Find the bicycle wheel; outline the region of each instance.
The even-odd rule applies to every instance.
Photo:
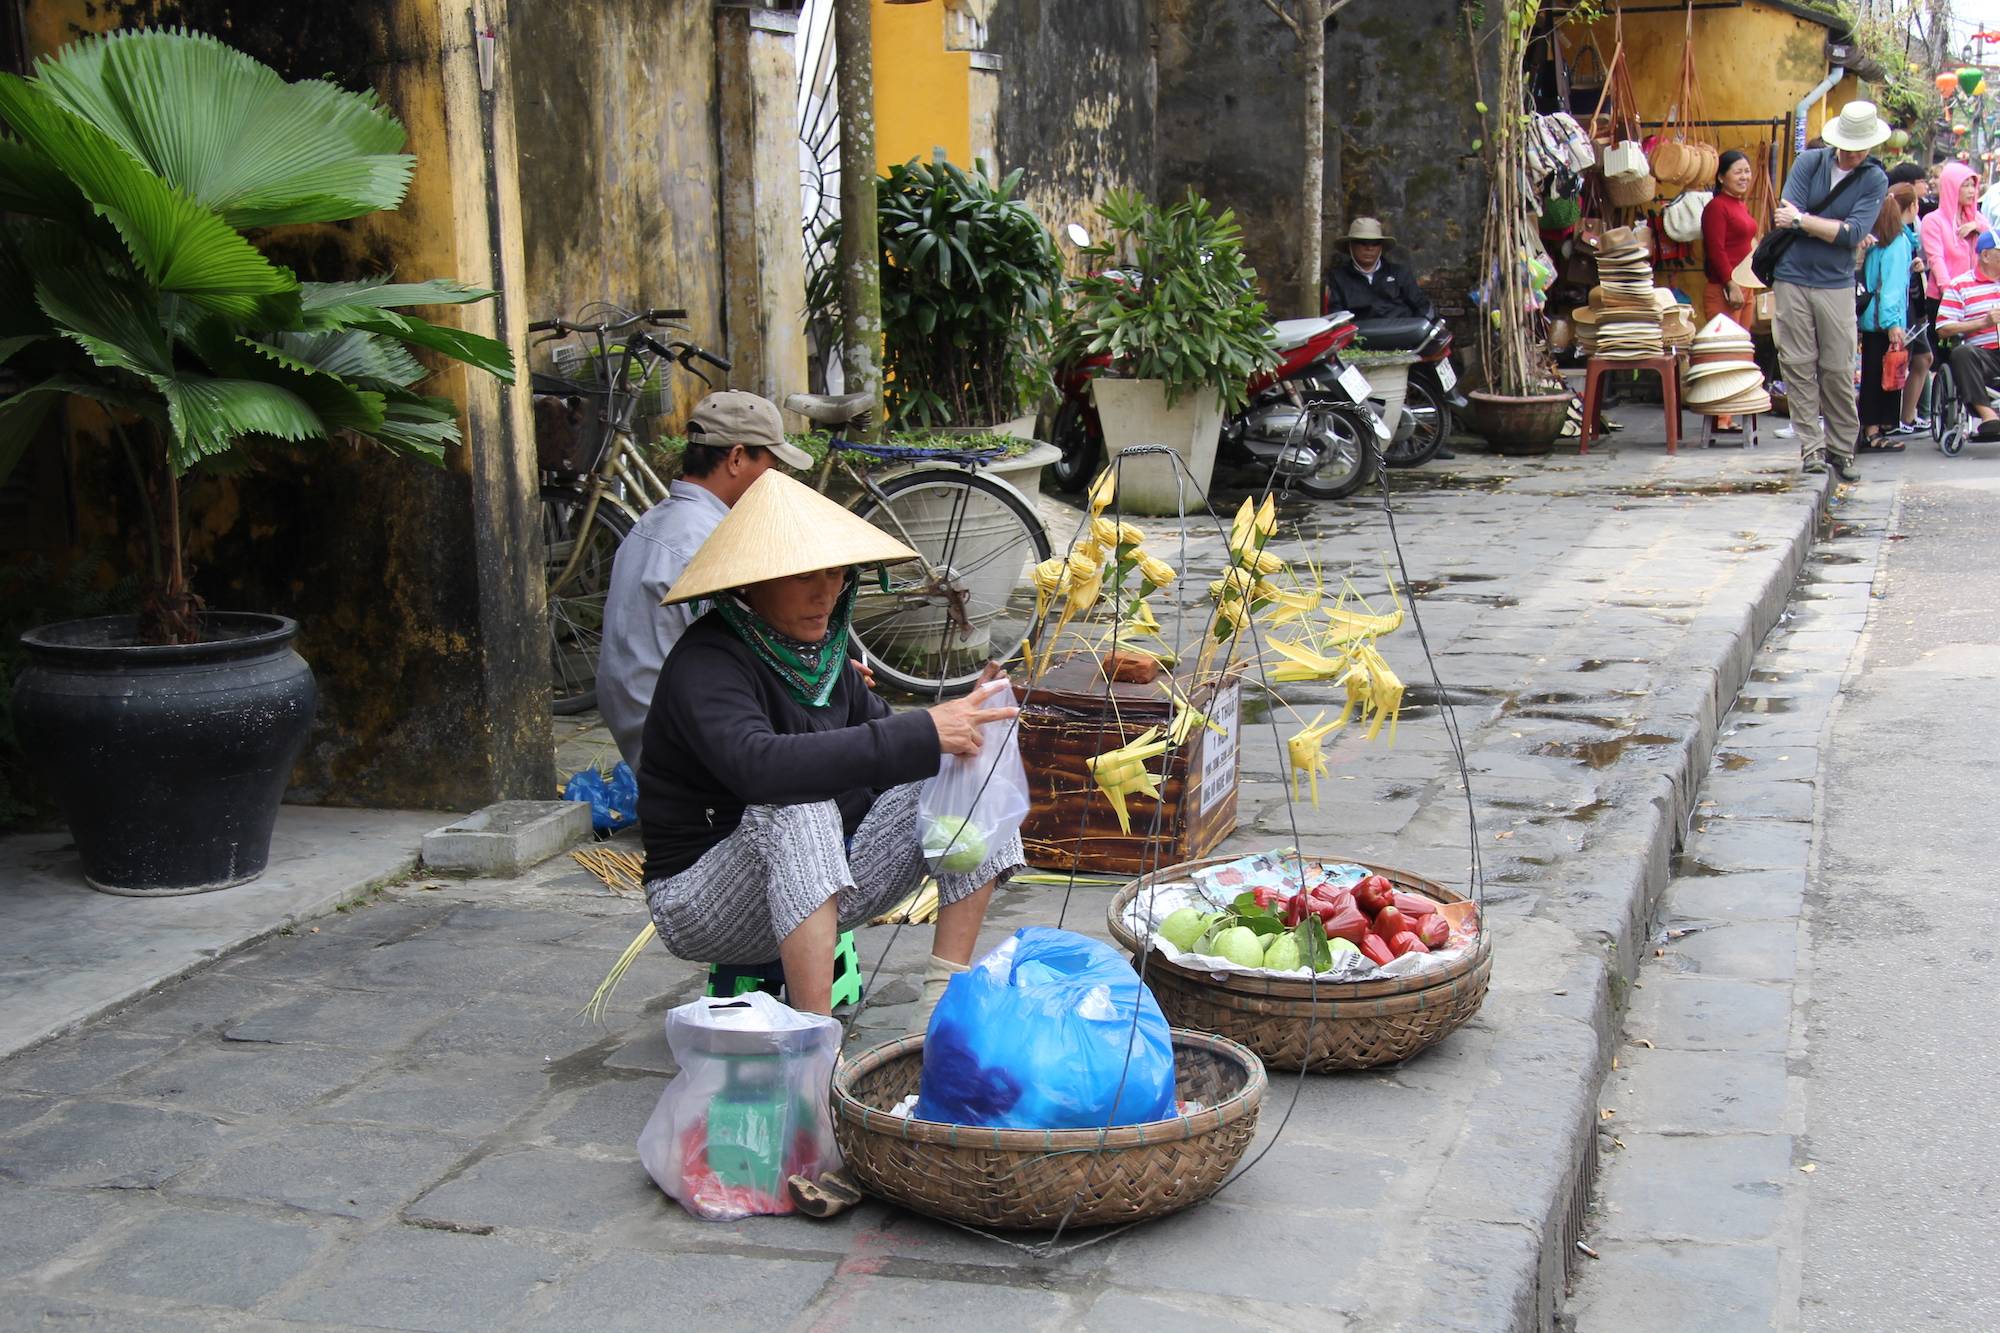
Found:
[[[990,478],[953,468],[927,468],[891,477],[856,504],[854,512],[920,553],[922,559],[887,568],[887,588],[868,580],[857,597],[850,636],[879,680],[915,694],[952,694],[969,689],[988,660],[1011,662],[1038,624],[1030,575],[1035,564],[1050,557],[1051,545],[1041,522],[1021,493]]]
[[[547,485],[540,490],[549,634],[549,663],[553,711],[560,716],[588,711],[596,706],[596,672],[614,556],[633,521],[609,500],[600,500],[586,528],[582,527],[588,497],[578,491]]]
[[[1409,379],[1403,410],[1411,420],[1413,428],[1409,436],[1399,444],[1392,444],[1383,454],[1383,463],[1390,468],[1416,467],[1432,461],[1443,446],[1450,422],[1449,412],[1443,404],[1436,385],[1428,376],[1413,372]]]
[[[1303,493],[1317,499],[1340,499],[1352,494],[1373,478],[1381,462],[1376,438],[1369,422],[1356,410],[1344,404],[1308,400],[1309,421],[1306,432],[1323,449],[1319,465],[1313,472],[1297,477],[1294,484]]]

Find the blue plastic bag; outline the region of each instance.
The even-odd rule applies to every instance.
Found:
[[[1027,1129],[1099,1128],[1171,1118],[1175,1113],[1175,1071],[1169,1028],[1161,1010],[1124,957],[1103,943],[1063,929],[1026,927],[950,982],[927,1028],[916,1118],[947,1123]]]
[[[569,779],[563,790],[564,800],[587,802],[592,807],[592,827],[599,831],[611,831],[632,826],[637,822],[637,791],[636,780],[628,764],[621,760],[612,770],[608,779],[595,768],[580,770]]]

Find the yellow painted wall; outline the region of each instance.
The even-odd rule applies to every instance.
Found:
[[[945,8],[942,3],[896,4],[873,0],[873,58],[875,93],[876,163],[878,172],[915,158],[929,160],[939,148],[951,162],[969,167],[973,159],[972,134],[971,56],[968,52],[945,49]]]

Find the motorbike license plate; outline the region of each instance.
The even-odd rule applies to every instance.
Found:
[[[1439,361],[1438,366],[1438,378],[1444,390],[1448,392],[1455,388],[1457,381],[1457,375],[1448,361]]]
[[[1366,378],[1360,370],[1353,366],[1345,366],[1340,372],[1339,381],[1355,403],[1360,404],[1367,401],[1372,391]]]

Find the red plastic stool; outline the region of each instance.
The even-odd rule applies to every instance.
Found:
[[[1657,356],[1613,359],[1594,356],[1588,362],[1579,453],[1586,453],[1595,434],[1601,411],[1601,379],[1607,372],[1626,371],[1651,371],[1661,376],[1666,422],[1667,453],[1676,454],[1680,436],[1679,358],[1676,353],[1668,352]]]

